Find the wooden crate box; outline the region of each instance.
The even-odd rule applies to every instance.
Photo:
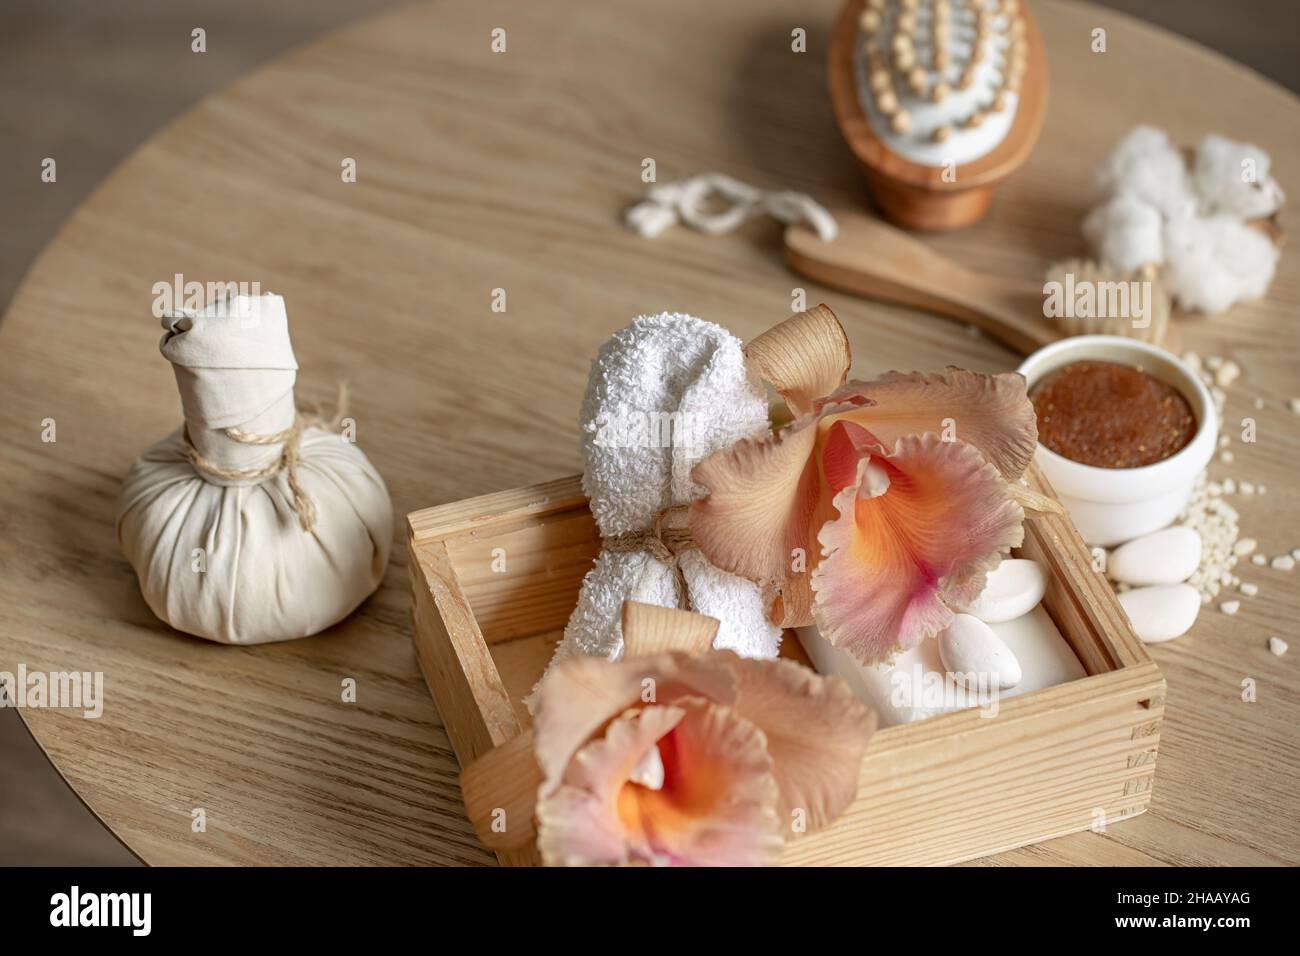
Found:
[[[1040,561],[1051,574],[1044,605],[1089,675],[1063,685],[1001,700],[995,717],[970,709],[879,730],[866,748],[856,800],[836,822],[820,832],[791,837],[781,862],[793,865],[951,864],[1118,821],[1143,811],[1151,798],[1165,683],[1067,518],[1027,518],[1025,542],[1016,555]],[[530,721],[522,701],[540,678],[576,602],[580,584],[600,548],[598,533],[577,476],[414,512],[408,516],[415,645],[423,672],[462,767],[523,731]],[[503,864],[536,863],[534,849],[498,853]],[[788,633],[782,651],[806,663],[796,638]],[[1036,489],[1051,494],[1042,476],[1032,466],[1027,478]]]

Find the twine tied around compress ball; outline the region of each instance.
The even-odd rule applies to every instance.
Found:
[[[262,468],[244,469],[226,468],[207,459],[195,448],[186,429],[184,434],[187,459],[199,474],[230,481],[251,482],[271,477],[283,470],[291,493],[293,506],[303,530],[309,532],[313,529],[317,516],[315,504],[302,486],[299,476],[299,466],[301,462],[301,441],[304,430],[309,427],[319,427],[331,431],[338,431],[347,414],[348,402],[347,382],[341,382],[338,387],[335,415],[328,421],[313,411],[306,419],[300,411],[296,411],[293,424],[288,428],[270,434],[257,434],[235,427],[220,429],[221,433],[235,442],[248,445],[283,445],[280,456]]]
[[[668,566],[672,573],[679,607],[685,610],[692,610],[687,584],[679,558],[680,553],[695,546],[688,527],[663,528],[664,519],[670,516],[685,515],[689,510],[688,504],[660,510],[648,528],[603,538],[603,548],[613,553],[624,553],[645,550],[653,557]]]

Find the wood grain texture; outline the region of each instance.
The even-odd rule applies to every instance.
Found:
[[[838,3],[761,0],[723,9],[694,3],[521,5],[493,0],[411,6],[356,26],[287,56],[203,103],[143,145],[79,210],[31,269],[0,329],[0,667],[104,670],[108,700],[98,722],[55,710],[23,712],[35,736],[78,793],[142,857],[152,863],[490,863],[464,815],[456,782],[457,764],[412,650],[403,541],[380,591],[352,618],[313,640],[253,649],[212,646],[169,631],[149,613],[113,537],[116,491],[134,456],[180,421],[172,374],[158,354],[151,286],[179,272],[197,281],[256,280],[287,299],[303,398],[324,399],[342,377],[351,381],[359,442],[389,483],[397,513],[571,474],[579,467],[576,420],[589,362],[603,339],[638,313],[678,308],[725,324],[746,341],[788,313],[796,285],[844,319],[860,375],[956,364],[987,372],[1015,367],[1016,356],[939,318],[859,301],[792,277],[781,261],[779,229],[757,221],[725,241],[676,230],[651,243],[621,230],[619,211],[642,194],[641,159],[654,157],[660,180],[713,168],[765,186],[804,189],[833,206],[862,202],[859,170],[836,129],[825,90],[825,47]],[[1262,592],[1231,619],[1208,610],[1189,636],[1152,650],[1168,681],[1157,782],[1148,812],[1103,834],[1083,833],[995,858],[994,863],[1300,863],[1297,654],[1274,659],[1264,645],[1273,632],[1293,640],[1300,600],[1295,576],[1247,567]],[[1083,252],[1078,225],[1091,199],[1091,173],[1117,137],[1136,121],[1158,121],[1181,143],[1212,130],[1251,139],[1272,152],[1281,181],[1300,193],[1300,113],[1294,98],[1241,67],[1116,14],[1081,5],[1034,3],[1053,75],[1052,107],[1038,148],[977,227],[927,240],[972,270],[1032,279],[1051,261]],[[1292,242],[1267,300],[1184,326],[1189,347],[1233,357],[1246,372],[1229,396],[1228,421],[1256,417],[1261,441],[1239,446],[1231,474],[1269,484],[1268,496],[1241,504],[1243,528],[1271,555],[1300,545],[1300,436],[1285,400],[1298,392],[1300,284]],[[1087,52],[1092,28],[1107,28],[1109,53]],[[508,53],[489,53],[489,31],[507,27]],[[809,53],[790,52],[792,27],[808,29]],[[358,703],[341,702],[342,678],[358,680]],[[342,158],[357,159],[358,182],[340,182]],[[39,441],[45,417],[57,419],[58,443]],[[191,809],[207,809],[207,832],[191,832]],[[492,289],[508,291],[507,312],[491,311]],[[1241,681],[1255,680],[1258,702],[1242,703]]]

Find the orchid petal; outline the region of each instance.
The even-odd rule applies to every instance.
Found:
[[[876,664],[945,628],[953,616],[944,602],[969,600],[983,587],[985,576],[1023,537],[1023,513],[996,469],[970,444],[946,441],[934,433],[900,438],[889,455],[861,459],[857,484],[846,487],[833,499],[839,516],[821,528],[822,559],[813,575],[814,616],[824,636],[865,664]],[[873,496],[868,488],[871,464],[884,468],[889,480],[886,492]]]
[[[629,838],[618,811],[619,793],[642,759],[685,717],[685,711],[676,707],[653,706],[625,713],[610,723],[603,737],[590,741],[576,752],[557,791],[537,804],[538,848],[546,865],[618,865],[629,861]]]
[[[690,529],[695,543],[712,564],[764,585],[781,584],[786,602],[811,609],[811,586],[806,571],[817,559],[816,529],[833,515],[828,500],[818,513],[820,477],[813,453],[819,436],[815,418],[807,417],[783,430],[778,436],[764,440],[743,440],[710,456],[696,466],[692,478],[709,489],[709,496],[693,503],[690,515]],[[803,560],[798,571],[795,562],[800,554]]]
[[[670,704],[678,697],[695,694],[726,705],[735,701],[736,680],[724,659],[714,653],[697,656],[678,653],[629,658],[616,662],[577,656],[558,662],[549,669],[540,686],[533,728],[536,760],[542,776],[540,795],[544,798],[555,792],[574,754],[613,718],[637,704]]]
[[[870,430],[888,449],[902,436],[935,433],[973,445],[1008,480],[1018,480],[1033,457],[1037,442],[1036,414],[1027,397],[1025,378],[1017,373],[983,375],[954,367],[936,375],[890,372],[870,382],[850,381],[817,404],[820,413],[852,421]],[[866,401],[872,404],[848,411],[831,408]]]
[[[796,811],[802,811],[808,832],[819,829],[838,817],[851,803],[857,794],[863,753],[876,724],[876,715],[861,703],[842,679],[822,676],[792,661],[740,659],[733,665],[739,679],[739,695],[734,709],[761,729],[766,736],[780,794],[780,818],[784,827],[790,827]]]
[[[586,865],[646,862],[685,865],[758,865],[776,862],[782,848],[777,815],[778,790],[763,732],[732,710],[697,697],[685,697],[672,706],[652,706],[623,714],[609,725],[604,736],[579,749],[555,795],[538,804],[539,846],[545,862]],[[650,750],[658,750],[664,771],[658,788],[645,787],[630,778]]]
[[[828,307],[820,305],[813,309],[793,315],[758,337],[745,348],[745,356],[755,366],[761,377],[772,385],[797,416],[811,412],[816,400],[840,387],[845,381],[851,362],[850,347],[842,325]]]

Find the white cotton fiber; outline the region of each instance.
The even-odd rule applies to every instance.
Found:
[[[1183,308],[1210,313],[1223,312],[1238,300],[1262,297],[1270,284],[1279,254],[1277,249],[1266,235],[1228,214],[1216,214],[1209,216],[1183,216],[1167,224],[1164,236],[1168,253],[1163,276],[1166,287]]]
[[[1194,186],[1207,212],[1227,212],[1245,220],[1265,218],[1277,211],[1286,200],[1279,185],[1270,176],[1270,156],[1259,147],[1211,134],[1203,138],[1196,151],[1193,175]]]
[[[1137,126],[1116,145],[1098,173],[1098,185],[1104,196],[1130,195],[1154,207],[1166,216],[1178,215],[1195,205],[1183,156],[1163,131],[1149,126]]]
[[[1082,230],[1103,267],[1127,274],[1147,265],[1160,267],[1161,282],[1179,307],[1216,314],[1238,301],[1264,296],[1275,270],[1279,252],[1268,236],[1249,223],[1272,215],[1285,200],[1281,188],[1270,176],[1270,156],[1258,147],[1210,134],[1199,143],[1190,173],[1185,158],[1162,130],[1140,125],[1120,140],[1097,174],[1105,199],[1087,215]]]
[[[1134,271],[1149,263],[1160,263],[1164,261],[1164,247],[1163,240],[1164,220],[1157,209],[1131,194],[1121,194],[1092,210],[1084,222],[1084,233],[1100,260],[1113,268],[1127,272]]]

